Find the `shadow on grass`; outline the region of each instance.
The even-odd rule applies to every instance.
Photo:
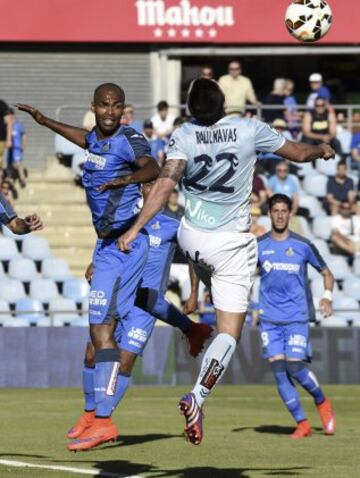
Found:
[[[245,431],[252,430],[258,433],[271,434],[289,435],[293,433],[295,429],[295,426],[291,427],[288,427],[276,425],[260,425],[262,426],[252,427],[243,427],[235,428],[231,431],[236,432],[241,432]],[[313,431],[320,432],[322,432],[322,428],[313,428]]]
[[[155,441],[164,440],[181,437],[181,435],[161,434],[147,434],[145,435],[120,435],[116,441],[112,444],[105,445],[100,447],[99,450],[109,449],[114,448],[142,444]]]
[[[174,470],[166,470],[159,471],[159,473],[154,475],[154,478],[233,478],[250,478],[249,472],[258,471],[262,472],[266,476],[282,476],[284,477],[289,476],[293,477],[302,475],[302,470],[309,470],[309,467],[298,467],[276,468],[235,468],[229,469],[210,467],[196,467]]]

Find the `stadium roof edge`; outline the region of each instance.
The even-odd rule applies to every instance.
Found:
[[[321,55],[360,54],[360,45],[338,46],[320,46],[310,45],[308,46],[259,46],[223,47],[204,47],[176,48],[160,49],[159,54],[166,56],[178,57],[191,56],[231,56],[250,55],[254,56],[273,55]]]

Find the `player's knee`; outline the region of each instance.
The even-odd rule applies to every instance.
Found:
[[[148,288],[139,288],[137,292],[137,293],[135,301],[135,306],[136,306],[148,312],[151,312],[154,308],[159,296],[158,292],[156,290]]]
[[[290,376],[294,376],[306,368],[306,366],[304,362],[302,361],[287,361],[286,364],[286,369],[288,373]]]
[[[283,359],[279,359],[281,360],[277,360],[270,362],[270,366],[272,370],[276,380],[279,384],[284,380],[286,380],[286,374],[287,370],[286,369],[286,361]]]
[[[120,373],[126,375],[131,375],[137,356],[137,354],[123,350],[121,350],[120,353]]]
[[[94,368],[95,366],[95,349],[92,343],[90,342],[88,342],[85,353],[84,361],[84,365],[89,368]]]
[[[95,350],[110,348],[116,348],[116,343],[114,337],[115,320],[108,324],[90,324],[90,334],[92,343],[94,346]]]

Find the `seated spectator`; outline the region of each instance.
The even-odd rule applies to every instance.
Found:
[[[154,130],[152,122],[150,119],[144,121],[143,126],[143,132],[144,136],[150,144],[151,152],[152,156],[159,162],[160,166],[162,166],[164,162],[165,152],[165,143],[162,139],[157,137],[154,133]]]
[[[284,96],[284,104],[286,107],[284,114],[286,120],[290,131],[293,138],[296,138],[301,128],[301,124],[302,114],[298,110],[297,105],[298,105],[296,97],[294,95],[294,91],[295,85],[294,81],[290,79],[285,79]]]
[[[209,65],[204,65],[201,70],[199,78],[212,79],[214,79],[214,72],[213,68]]]
[[[260,224],[258,224],[258,220],[261,215],[261,211],[260,209],[256,207],[252,207],[251,210],[251,215],[252,221],[250,229],[250,233],[254,234],[256,237],[260,237],[266,233],[266,230],[264,226]]]
[[[274,109],[266,109],[266,105],[284,105],[286,80],[281,78],[278,78],[274,80],[273,88],[272,92],[265,97],[263,101],[264,106],[263,111],[263,117],[264,121],[268,123],[272,123],[276,118],[284,119],[284,108]]]
[[[346,163],[342,161],[338,163],[335,176],[329,177],[327,185],[327,190],[326,201],[324,204],[325,210],[332,215],[335,215],[339,213],[339,207],[342,202],[347,201],[353,206],[355,202],[356,196],[354,188],[354,183],[352,179],[347,177],[346,168]]]
[[[218,83],[225,96],[226,114],[243,114],[245,111],[245,106],[247,102],[254,105],[258,105],[258,101],[251,80],[242,74],[242,66],[240,61],[231,61],[228,66],[228,74],[220,77]]]
[[[344,113],[338,113],[336,118],[337,122],[336,131],[336,136],[340,143],[343,157],[348,157],[351,153],[352,134],[347,127],[347,120]]]
[[[180,221],[183,216],[185,212],[185,211],[184,207],[179,204],[179,193],[175,188],[170,195],[168,202],[165,208],[164,209],[164,214]]]
[[[82,124],[83,128],[89,131],[90,131],[96,126],[95,115],[93,111],[92,110],[88,110],[85,114],[83,118],[83,122]]]
[[[276,164],[276,174],[270,177],[268,184],[268,196],[270,197],[276,194],[284,194],[292,199],[292,215],[296,215],[299,210],[299,188],[300,190],[298,179],[293,175],[289,174],[289,164],[284,160],[281,161]]]
[[[17,193],[13,185],[9,180],[6,179],[2,181],[0,190],[3,195],[14,209],[15,204],[17,197]]]
[[[306,112],[303,119],[303,136],[302,141],[308,144],[314,145],[318,145],[321,143],[326,143],[331,145],[338,155],[342,155],[342,152],[340,143],[336,137],[337,131],[336,126],[336,117],[334,111],[328,107],[328,103],[324,97],[316,97],[314,109]]]
[[[333,252],[339,254],[343,254],[352,259],[354,255],[358,255],[360,251],[360,214],[352,215],[352,210],[353,208],[351,203],[347,201],[342,201],[339,207],[339,214],[332,217],[332,226],[331,243],[333,247]]]
[[[319,73],[312,73],[309,78],[309,83],[311,91],[307,99],[306,105],[310,109],[314,109],[316,98],[320,97],[326,100],[327,103],[330,103],[331,99],[331,95],[330,91],[323,83],[323,76]]]
[[[135,113],[133,105],[129,104],[125,106],[121,122],[122,125],[126,125],[131,127],[137,131],[138,133],[142,133],[142,125],[140,121],[135,119]]]
[[[267,203],[268,196],[267,195],[267,190],[264,183],[262,179],[259,175],[255,174],[254,173],[252,191],[251,202],[255,207],[265,210]]]
[[[169,104],[165,101],[160,101],[157,105],[157,114],[152,117],[151,120],[154,128],[155,134],[161,138],[165,139],[172,133],[175,117],[169,113]]]
[[[199,302],[199,307],[200,323],[203,323],[207,324],[211,326],[215,326],[216,324],[216,318],[215,309],[212,303],[211,302],[210,294],[208,290],[205,290],[204,293],[203,300]]]

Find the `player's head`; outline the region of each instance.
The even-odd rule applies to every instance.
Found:
[[[207,126],[214,124],[224,115],[224,110],[225,98],[223,93],[217,83],[212,80],[201,78],[193,81],[188,96],[187,102],[189,110],[192,116],[201,123]]]
[[[269,209],[269,213],[271,220],[272,230],[278,233],[284,232],[288,229],[289,223],[291,217],[292,201],[289,197],[283,194],[275,194],[269,199],[268,203]]]
[[[125,93],[121,87],[112,83],[106,83],[99,85],[95,90],[92,105],[92,111],[95,113],[96,125],[102,136],[107,137],[115,133],[115,132],[119,126],[121,118],[123,114],[125,99]]]

